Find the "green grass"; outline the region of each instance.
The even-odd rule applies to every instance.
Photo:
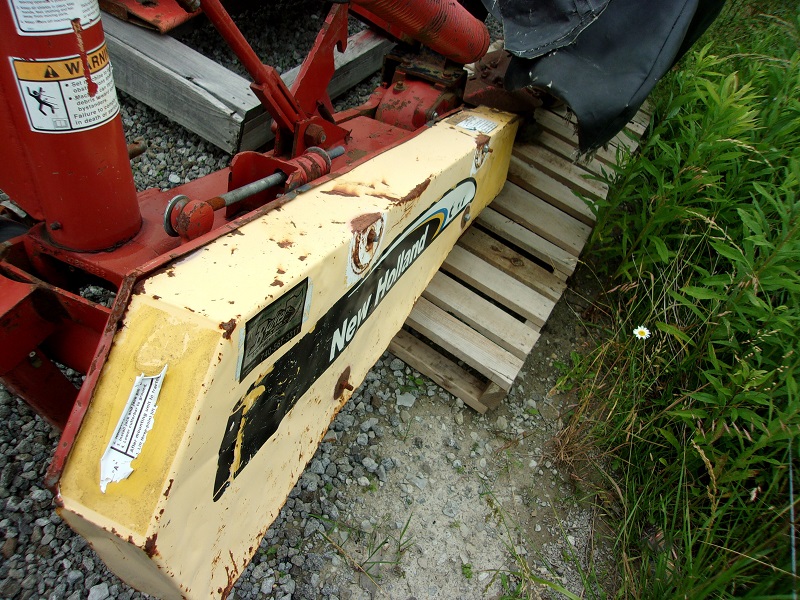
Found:
[[[607,200],[597,206],[598,221],[589,252],[597,265],[612,265],[613,286],[604,299],[608,320],[595,330],[597,348],[579,358],[561,382],[578,390],[581,400],[562,439],[563,447],[588,459],[586,439],[594,441],[594,464],[615,500],[617,544],[624,583],[616,593],[623,598],[790,598],[799,589],[792,546],[795,499],[790,478],[790,461],[797,460],[800,428],[800,55],[800,24],[796,3],[731,2],[709,35],[662,83],[653,97],[655,115],[640,155],[626,162],[616,177]],[[648,326],[653,336],[645,340],[632,335],[636,326]]]

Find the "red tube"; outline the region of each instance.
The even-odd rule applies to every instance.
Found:
[[[104,38],[96,2],[70,2],[62,0],[39,4],[17,0],[0,1],[0,93],[3,99],[0,108],[0,187],[31,216],[45,222],[47,234],[54,244],[77,251],[94,251],[110,248],[134,236],[141,226],[141,217]]]
[[[359,5],[385,21],[396,25],[410,36],[433,50],[454,61],[463,64],[475,62],[486,54],[490,41],[488,30],[484,24],[473,16],[455,0],[352,0],[354,4]]]

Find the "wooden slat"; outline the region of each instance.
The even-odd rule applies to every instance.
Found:
[[[239,145],[244,119],[255,116],[253,112],[263,112],[248,87],[247,81],[174,39],[131,25],[104,13],[103,24],[117,87],[226,151],[231,152]]]
[[[446,259],[442,266],[443,270],[457,277],[472,287],[492,298],[510,310],[530,320],[539,327],[543,326],[554,306],[555,302],[531,289],[500,270],[486,263],[463,248],[455,246]]]
[[[477,371],[506,390],[510,388],[524,362],[485,338],[463,323],[424,298],[419,298],[406,322],[412,329],[424,335],[430,340],[469,365]]]
[[[402,329],[393,339],[389,346],[389,351],[410,366],[428,377],[440,386],[482,414],[486,412],[487,406],[479,400],[485,391],[486,386],[482,381],[406,331]]]
[[[649,116],[644,115],[644,113],[639,112],[630,120],[626,126],[627,129],[640,138],[644,136],[649,124]]]
[[[493,382],[490,382],[480,397],[480,401],[482,405],[486,406],[487,409],[494,409],[499,405],[506,396],[508,392]]]
[[[540,260],[545,264],[552,266],[556,275],[562,279],[566,279],[576,269],[578,261],[576,257],[490,208],[486,208],[481,213],[477,222],[489,230],[506,239],[511,243]]]
[[[621,148],[627,148],[630,154],[634,154],[639,148],[639,135],[638,135],[626,128],[624,128],[609,142],[609,146],[615,145]]]
[[[481,297],[440,271],[436,273],[423,293],[423,297],[468,325],[485,337],[522,360],[526,358],[539,337],[539,333]]]
[[[549,110],[537,109],[535,116],[537,122],[543,127],[577,148],[579,141],[575,123],[564,117]],[[625,147],[631,154],[638,149],[638,141],[626,135],[624,130],[612,138],[606,146],[597,149],[592,153],[596,158],[608,165],[618,164],[618,149]]]
[[[103,22],[117,87],[229,153],[258,148],[272,139],[268,116],[249,88],[250,82],[186,46],[176,39],[137,27],[104,13]],[[329,87],[332,97],[340,94],[379,69],[384,55],[392,45],[390,41],[370,31],[363,31],[349,38],[346,52],[335,56],[336,71]],[[283,73],[282,79],[290,86],[299,72],[299,67]]]
[[[648,126],[650,118],[650,116],[641,110],[626,124],[625,128],[627,129],[637,137],[641,137],[645,132]],[[577,119],[574,113],[565,106],[563,105],[556,108],[550,108],[551,111],[560,116],[567,119],[572,123],[577,123]]]
[[[570,186],[584,195],[595,199],[606,197],[608,192],[608,184],[593,178],[587,171],[573,162],[546,150],[539,145],[516,143],[513,150],[514,155],[550,176],[564,185]]]
[[[578,196],[568,187],[516,157],[512,155],[508,175],[508,180],[546,201],[558,209],[587,225],[591,226],[596,221],[596,217],[584,200]]]
[[[492,265],[554,301],[558,301],[566,287],[565,282],[553,273],[545,269],[501,242],[496,240],[476,227],[471,227],[460,238],[458,244]]]
[[[575,148],[578,148],[579,141],[575,125],[568,120],[548,110],[541,109],[537,109],[535,113],[535,119],[541,126],[570,144]],[[592,154],[595,158],[608,165],[616,164],[616,147],[609,147],[607,148],[600,148]]]
[[[599,161],[593,157],[584,158],[579,160],[577,148],[575,144],[565,141],[559,137],[543,129],[533,143],[540,146],[557,155],[569,161],[590,173],[601,177],[605,173],[614,173],[613,168]]]
[[[511,182],[507,181],[503,189],[493,202],[492,207],[498,212],[574,255],[579,256],[591,232],[590,227],[574,218],[548,203]]]

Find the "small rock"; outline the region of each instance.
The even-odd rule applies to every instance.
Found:
[[[409,478],[409,481],[421,490],[423,490],[426,488],[428,481],[421,477],[415,476]]]
[[[51,493],[45,490],[41,489],[35,489],[31,492],[30,497],[31,499],[37,502],[49,502],[52,497]]]
[[[12,598],[16,596],[21,590],[20,582],[18,580],[10,578],[6,578],[0,585],[0,596],[7,598]]]
[[[27,590],[32,590],[36,585],[38,581],[39,577],[37,573],[33,573],[24,578],[20,585],[21,585],[22,589]]]
[[[495,424],[497,429],[500,431],[504,431],[508,428],[508,423],[506,418],[502,416],[499,416],[496,420]]]
[[[262,582],[260,590],[262,594],[269,595],[272,593],[272,589],[274,585],[275,581],[275,577],[268,577]]]
[[[389,366],[390,370],[395,371],[402,371],[405,367],[405,363],[401,360],[397,358],[395,358],[390,362]]]
[[[9,559],[15,554],[17,546],[17,538],[8,538],[4,543],[0,549],[0,553],[5,559]]]
[[[366,433],[372,429],[379,422],[377,418],[370,418],[362,423],[360,428],[362,432]]]
[[[103,582],[92,587],[89,592],[88,600],[104,600],[109,597],[109,589],[107,583]]]
[[[68,585],[73,586],[79,581],[81,581],[84,577],[83,573],[76,569],[68,572],[67,579]]]
[[[397,395],[397,405],[403,407],[410,408],[414,405],[417,398],[409,392],[405,392]]]
[[[170,173],[169,177],[168,178],[170,183],[175,184],[177,184],[181,182],[181,180],[180,176],[175,173]]]
[[[459,511],[459,507],[457,503],[453,501],[449,501],[445,506],[442,511],[445,515],[451,518],[455,518]]]
[[[365,433],[359,433],[356,439],[356,443],[362,446],[367,446],[369,442],[369,436]]]
[[[358,478],[357,482],[359,486],[363,487],[367,487],[371,484],[368,478],[364,476]]]

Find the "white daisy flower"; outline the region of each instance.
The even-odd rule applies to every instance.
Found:
[[[639,339],[648,339],[651,334],[649,329],[645,327],[640,325],[640,326],[636,327],[633,331],[634,336]]]

